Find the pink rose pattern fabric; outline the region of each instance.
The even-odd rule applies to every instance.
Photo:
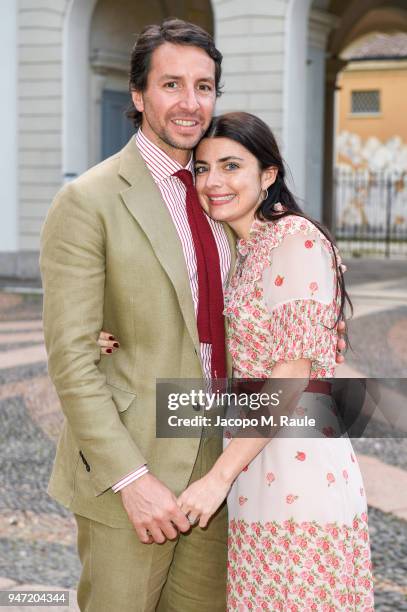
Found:
[[[332,437],[334,433],[328,425],[320,438],[296,439],[277,437],[246,467],[235,481],[228,497],[229,519],[228,608],[230,612],[252,610],[304,612],[371,612],[373,608],[373,587],[367,519],[367,507],[360,470],[349,439]],[[311,359],[311,379],[334,377],[336,345],[335,323],[339,311],[340,297],[336,291],[336,268],[340,261],[338,252],[336,262],[330,243],[311,222],[295,216],[288,216],[274,223],[255,220],[248,240],[240,240],[237,245],[239,257],[225,297],[225,312],[228,322],[228,345],[233,359],[234,375],[241,378],[268,378],[277,362],[304,358]],[[316,402],[325,402],[327,412],[333,409],[331,397],[305,393],[296,413],[311,414]],[[230,435],[225,435],[225,446],[229,443]]]
[[[239,240],[237,246],[239,257],[225,297],[225,314],[228,320],[228,343],[237,375],[243,377],[267,378],[276,362],[304,358],[312,359],[311,378],[332,377],[334,373],[337,338],[335,324],[340,304],[340,295],[336,295],[335,263],[330,243],[320,231],[309,221],[295,216],[288,216],[273,224],[255,220],[248,240]]]
[[[373,607],[370,554],[368,543],[367,515],[364,513],[349,526],[336,523],[319,524],[314,521],[300,523],[288,518],[283,524],[275,521],[265,522],[231,519],[229,526],[228,597],[228,610],[278,611],[305,612],[352,612],[356,611],[371,612]]]

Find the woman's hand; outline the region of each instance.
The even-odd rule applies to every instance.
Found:
[[[337,342],[336,363],[341,365],[345,360],[343,354],[346,350],[347,346],[344,336],[346,333],[346,324],[344,320],[340,320],[337,325],[337,330],[338,338]]]
[[[101,348],[101,354],[111,354],[117,351],[120,347],[120,345],[116,338],[111,334],[109,332],[101,331],[98,339],[98,343]]]
[[[199,525],[201,528],[206,527],[211,517],[221,505],[228,493],[232,483],[224,479],[212,471],[205,475],[205,476],[191,484],[179,497],[177,501],[178,505],[185,515],[188,515],[191,525],[195,524],[199,518]]]

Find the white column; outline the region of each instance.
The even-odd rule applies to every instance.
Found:
[[[305,193],[305,207],[307,212],[316,219],[321,221],[323,216],[323,200],[324,140],[325,118],[325,83],[327,38],[330,32],[339,20],[335,16],[315,9],[310,12],[309,25],[306,82],[307,87],[306,128],[306,147],[305,168],[306,172]]]
[[[285,159],[292,173],[293,181],[292,187],[294,194],[300,198],[304,198],[306,189],[306,169],[305,165],[306,153],[306,69],[308,38],[308,18],[311,0],[289,0],[286,15],[284,74],[283,109],[283,150]]]
[[[282,104],[285,14],[286,10],[286,0],[235,0],[227,2],[223,0],[212,0],[215,24],[216,44],[224,56],[223,71],[224,94],[217,103],[217,114],[232,111],[246,111],[259,116],[271,127],[279,142],[282,132]]]
[[[0,251],[7,252],[16,251],[18,247],[17,206],[17,2],[13,0],[2,0],[0,26],[0,71],[2,82],[2,92],[0,96],[0,132],[1,136],[0,153],[0,173],[2,184],[1,198],[2,202],[2,210],[0,228]]]
[[[89,33],[92,14],[98,0],[71,0],[65,20],[64,33],[63,76],[63,170],[66,181],[86,171],[90,165],[89,152],[89,136],[90,94]]]
[[[322,220],[322,193],[323,171],[323,152],[325,92],[325,54],[323,50],[311,46],[308,50],[307,81],[307,108],[306,137],[306,151],[305,168],[306,172],[305,183],[305,200],[304,207],[307,213],[317,220]]]

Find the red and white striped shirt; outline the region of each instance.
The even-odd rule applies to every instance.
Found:
[[[136,137],[136,144],[145,163],[160,191],[164,202],[167,207],[178,234],[185,258],[195,312],[197,317],[198,299],[198,282],[196,257],[192,235],[187,216],[186,207],[186,187],[179,178],[172,175],[183,168],[178,162],[172,159],[161,149],[150,141],[139,128]],[[221,224],[208,218],[218,249],[223,287],[226,284],[230,266],[231,256],[227,236]],[[210,344],[201,343],[201,358],[204,374],[208,380],[211,376],[211,356],[212,348]],[[147,472],[147,466],[140,466],[137,470],[126,476],[112,487],[115,493]],[[185,168],[193,173],[193,158],[191,154],[191,158]]]

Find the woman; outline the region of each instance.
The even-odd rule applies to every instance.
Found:
[[[182,510],[204,527],[227,495],[229,513],[228,610],[276,610],[369,611],[373,609],[371,568],[367,524],[367,508],[360,471],[349,439],[332,437],[335,412],[327,383],[319,380],[335,376],[336,323],[343,316],[346,294],[337,253],[327,232],[301,212],[285,182],[285,170],[277,144],[268,126],[259,119],[247,113],[231,113],[214,119],[207,133],[196,149],[196,185],[202,206],[212,218],[229,224],[237,235],[238,261],[225,296],[225,314],[228,320],[228,347],[233,359],[234,377],[247,379],[300,378],[313,381],[302,395],[295,414],[310,416],[323,413],[328,424],[310,438],[285,437],[284,427],[274,438],[236,438],[225,440],[224,451],[208,474],[188,487],[177,500]]]

